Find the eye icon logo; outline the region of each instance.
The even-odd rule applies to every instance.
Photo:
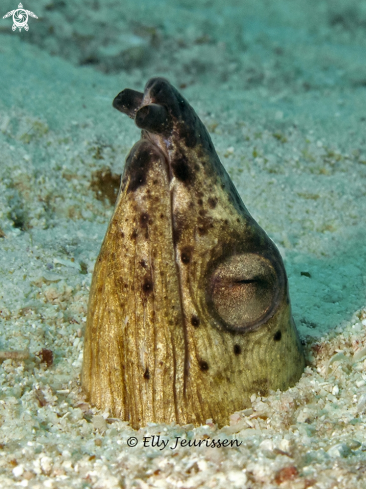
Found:
[[[28,21],[28,16],[38,19],[38,18],[33,12],[24,9],[22,4],[20,2],[17,9],[9,12],[5,15],[3,17],[4,19],[8,17],[13,16],[13,21],[12,30],[15,31],[17,27],[18,27],[20,32],[23,27],[27,32],[29,30]]]

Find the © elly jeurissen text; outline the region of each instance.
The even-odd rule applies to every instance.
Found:
[[[154,435],[150,436],[144,436],[141,441],[144,448],[156,448],[160,450],[164,450],[168,447],[172,450],[182,447],[201,447],[201,446],[210,448],[231,447],[239,447],[242,443],[237,440],[219,439],[198,439],[188,440],[179,436],[169,439],[164,438],[159,435]],[[127,446],[134,447],[138,445],[139,441],[136,437],[130,437],[127,441]]]

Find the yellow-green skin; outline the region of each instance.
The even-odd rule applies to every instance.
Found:
[[[250,405],[252,393],[265,395],[271,390],[286,389],[299,379],[304,369],[303,352],[291,314],[286,273],[277,248],[246,210],[232,182],[219,160],[207,131],[189,104],[164,78],[154,78],[147,83],[144,94],[127,90],[115,98],[114,106],[134,119],[143,130],[141,139],[132,149],[127,159],[117,203],[95,267],[90,295],[85,341],[82,383],[91,403],[129,422],[135,429],[152,422],[158,423],[201,424],[210,418],[221,426],[227,424],[231,414]],[[246,300],[250,312],[246,315]]]

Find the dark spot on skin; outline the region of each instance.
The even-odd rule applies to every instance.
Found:
[[[137,190],[141,186],[145,185],[146,181],[146,176],[142,169],[140,167],[137,171],[133,172],[128,190],[128,192],[133,192]]]
[[[149,380],[150,378],[150,374],[148,368],[146,368],[146,369],[143,376],[145,378],[143,379]]]
[[[149,221],[149,217],[148,213],[143,213],[142,215],[141,213],[140,219],[140,223],[142,227],[147,227]]]
[[[237,344],[235,344],[234,347],[234,354],[236,355],[240,355],[242,351],[241,348],[241,346]]]
[[[180,181],[187,184],[192,183],[193,179],[193,176],[186,157],[184,156],[180,156],[180,157],[175,159],[172,164],[172,168],[174,176]]]
[[[191,263],[190,262],[191,251],[190,247],[186,247],[182,249],[181,254],[181,261],[185,264]]]
[[[146,278],[142,287],[142,288],[146,295],[147,294],[151,293],[153,289],[153,285],[152,281],[148,278]]]
[[[194,317],[193,315],[191,319],[191,323],[194,327],[198,327],[200,323],[200,321],[198,317],[194,315]]]
[[[207,213],[207,211],[203,209],[202,208],[199,212],[200,217],[201,216],[205,216]]]
[[[146,269],[147,267],[146,261],[142,259],[140,262],[139,262],[142,267]]]
[[[200,197],[198,200],[199,201],[197,201],[200,206],[204,205],[203,204],[203,201]]]
[[[124,237],[124,233],[122,232],[121,231],[120,235],[123,239]]]
[[[140,187],[146,184],[146,175],[150,166],[155,162],[158,158],[157,154],[152,151],[151,148],[150,143],[141,143],[138,147],[129,154],[126,161],[125,171],[125,175],[130,177],[128,192],[134,192]]]
[[[211,209],[214,209],[216,207],[217,203],[217,198],[213,198],[211,196],[208,200],[208,204]]]
[[[209,229],[214,227],[213,220],[210,218],[206,218],[198,217],[198,219],[197,221],[199,225],[197,229],[198,229],[198,232],[201,236],[206,235]]]
[[[202,372],[203,371],[207,371],[209,368],[209,366],[207,362],[202,360],[199,361],[199,366]]]
[[[274,341],[280,341],[282,336],[282,334],[280,330],[278,330],[274,335],[273,337]]]
[[[160,218],[163,219],[164,217],[164,215],[162,214],[160,214]]]
[[[130,238],[131,240],[135,240],[138,234],[136,229],[135,228],[131,234]]]
[[[179,242],[182,232],[180,228],[174,227],[173,230],[173,242],[175,246],[178,242]]]
[[[100,295],[103,291],[103,286],[99,286],[98,288],[98,292]]]
[[[183,232],[184,226],[184,218],[179,214],[177,214],[173,216],[173,242],[175,246],[179,241]]]

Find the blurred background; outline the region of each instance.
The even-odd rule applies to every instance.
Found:
[[[69,2],[53,0],[28,0],[23,7],[34,12],[39,20],[29,18],[30,31],[22,33],[21,40],[33,44],[52,55],[61,57],[76,66],[88,65],[103,73],[119,73],[127,71],[145,79],[151,72],[174,76],[175,82],[185,86],[199,82],[220,85],[225,84],[245,90],[263,88],[275,94],[287,89],[298,93],[340,86],[347,88],[366,85],[366,70],[364,55],[366,47],[366,2],[354,0],[283,0],[279,1],[229,0],[144,0],[104,1],[90,0]],[[16,8],[17,0],[2,0],[1,6],[2,15]],[[1,34],[12,35],[10,19],[1,21]]]
[[[353,313],[365,304],[366,282],[366,140],[366,2],[358,0],[254,0],[150,0],[98,1],[26,0],[23,8],[34,12],[39,18],[28,17],[29,31],[12,31],[12,16],[0,20],[0,227],[9,240],[15,238],[12,258],[4,254],[5,273],[14,259],[14,273],[1,299],[9,310],[17,310],[32,297],[32,281],[48,263],[27,266],[27,278],[23,280],[23,253],[32,238],[43,249],[57,249],[81,262],[88,281],[112,211],[125,156],[140,134],[132,122],[112,109],[111,102],[117,93],[126,87],[142,90],[150,76],[166,76],[191,103],[210,131],[217,151],[249,210],[279,247],[286,263],[295,318],[303,336],[317,336],[348,321]],[[0,16],[17,8],[17,0],[2,0]]]

